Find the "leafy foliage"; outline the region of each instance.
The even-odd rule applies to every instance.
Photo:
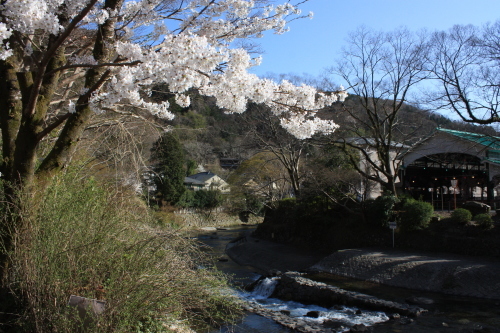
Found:
[[[14,288],[25,309],[19,318],[18,332],[77,332],[82,324],[76,313],[76,309],[66,306],[69,296],[76,295],[105,301],[105,311],[90,324],[89,331],[110,332],[165,332],[170,324],[182,320],[193,327],[230,319],[238,312],[234,298],[222,291],[227,287],[221,274],[211,268],[210,261],[194,243],[171,231],[153,229],[143,222],[152,221],[147,210],[133,196],[107,192],[93,180],[79,181],[72,174],[62,178],[47,191],[39,194],[45,199],[22,214],[25,222],[17,234],[16,242],[17,246],[12,260],[16,273]],[[199,269],[200,264],[207,268]]]
[[[224,197],[219,190],[202,190],[194,191],[186,190],[181,196],[175,205],[182,207],[189,208],[193,208],[212,209],[221,206],[224,201]]]
[[[284,194],[289,192],[290,188],[289,182],[285,179],[286,171],[282,164],[278,161],[273,153],[264,151],[254,155],[250,158],[242,162],[237,169],[232,172],[227,181],[231,184],[231,193],[237,195],[261,197],[268,201],[271,201],[277,198],[282,198]]]
[[[407,199],[401,207],[400,220],[401,227],[405,230],[415,230],[422,229],[428,226],[429,223],[434,211],[433,207],[430,203],[419,201],[412,199]]]
[[[277,210],[292,210],[297,208],[298,207],[298,203],[296,199],[294,198],[286,198],[279,201],[277,206]]]
[[[222,193],[218,190],[199,190],[201,191],[196,191],[194,196],[195,198],[195,207],[200,208],[206,208],[210,209],[215,208],[221,205],[224,199]]]
[[[472,215],[470,211],[466,209],[462,208],[458,208],[453,211],[451,217],[452,221],[457,222],[455,223],[465,224],[471,221],[472,217]]]
[[[478,225],[482,228],[487,229],[491,229],[493,226],[493,221],[491,216],[489,215],[491,214],[482,213],[484,214],[479,214],[474,217],[474,219]]]
[[[183,184],[185,175],[184,164],[184,154],[181,146],[176,136],[169,132],[163,135],[154,145],[152,149],[152,158],[155,162],[155,173],[153,177],[153,180],[162,199],[168,202],[174,203],[179,200],[179,199],[186,189]]]
[[[395,205],[398,201],[397,197],[391,194],[386,194],[376,198],[375,200],[366,200],[364,204],[364,212],[366,220],[371,224],[382,227],[387,227],[390,220],[394,219],[393,210]]]
[[[197,165],[195,161],[190,159],[189,158],[186,162],[186,171],[185,175],[188,176],[194,174],[194,172],[196,169]]]

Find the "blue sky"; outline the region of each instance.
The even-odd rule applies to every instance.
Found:
[[[335,59],[339,59],[341,50],[349,33],[362,25],[375,30],[384,31],[390,31],[401,26],[405,26],[415,31],[425,28],[431,31],[438,30],[446,30],[456,24],[467,24],[480,25],[500,19],[500,0],[476,0],[472,1],[458,0],[310,0],[302,6],[303,13],[314,12],[313,20],[304,19],[291,22],[289,32],[283,35],[268,34],[258,41],[264,51],[262,65],[251,70],[254,74],[263,75],[267,73],[284,74],[292,73],[301,75],[305,73],[316,77],[323,73],[325,68],[334,64]]]

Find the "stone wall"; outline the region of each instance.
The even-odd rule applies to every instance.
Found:
[[[426,311],[426,310],[416,306],[383,300],[369,295],[345,290],[319,282],[314,281],[303,277],[300,273],[294,272],[287,272],[281,276],[278,284],[272,296],[285,300],[291,300],[307,304],[316,304],[325,307],[331,307],[337,305],[343,305],[351,307],[357,307],[370,310],[381,311],[391,314],[397,314],[405,316],[415,317]]]
[[[215,211],[202,213],[191,211],[184,211],[182,212],[175,212],[175,216],[176,222],[180,225],[187,227],[224,227],[229,226],[238,225],[243,223],[238,216],[229,214],[225,212],[219,211]],[[257,224],[262,222],[263,218],[258,216],[250,215],[248,220],[247,224]]]

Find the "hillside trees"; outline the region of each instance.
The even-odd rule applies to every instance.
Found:
[[[235,200],[233,201],[238,201],[238,198],[243,198],[246,202],[250,198],[260,198],[264,201],[270,202],[281,199],[290,194],[290,184],[288,181],[287,172],[282,164],[271,151],[263,151],[256,154],[242,162],[240,166],[232,172],[227,181],[231,184],[231,195]]]
[[[303,185],[304,189],[302,193],[306,196],[313,196],[320,195],[325,197],[336,206],[344,209],[352,213],[356,213],[352,208],[354,203],[358,203],[358,199],[362,197],[360,185],[364,182],[359,173],[355,170],[349,157],[345,152],[336,145],[331,143],[323,144],[322,140],[315,143],[314,149],[309,150],[308,157],[306,165],[308,174]]]
[[[265,17],[250,15],[254,9],[248,1],[192,1],[183,8],[184,2],[160,0],[124,4],[122,0],[80,2],[72,0],[57,4],[41,0],[37,2],[7,1],[2,5],[2,76],[8,78],[1,100],[3,113],[2,117],[3,159],[2,172],[9,181],[17,180],[29,185],[35,173],[46,176],[63,168],[72,154],[81,135],[93,112],[124,112],[125,103],[167,119],[172,118],[168,102],[151,103],[142,92],[154,83],[167,83],[179,106],[189,106],[189,97],[183,93],[192,87],[200,89],[203,94],[216,96],[218,105],[234,112],[243,112],[248,98],[272,104],[277,113],[289,110],[285,107],[289,102],[295,107],[316,108],[316,95],[309,87],[295,87],[287,83],[279,85],[246,73],[245,69],[255,64],[243,49],[228,49],[229,43],[238,38],[252,37],[264,30],[282,32],[286,17],[297,10],[291,5],[276,6],[274,13]],[[41,165],[36,167],[36,149],[39,143],[62,126],[52,149],[45,157]],[[72,84],[74,75],[83,76],[85,84],[78,90],[72,90],[64,96],[69,104],[53,103],[60,96],[62,89]],[[170,33],[161,26],[165,17],[186,22]],[[229,19],[222,25],[212,25],[213,19],[223,15]],[[37,15],[33,15],[35,8],[46,8]],[[83,43],[79,39],[82,35],[87,37],[88,43]],[[333,99],[320,97],[322,104]],[[152,31],[141,30],[141,26],[151,27]]]
[[[347,83],[353,95],[341,109],[337,108],[335,119],[343,119],[341,131],[335,140],[338,145],[350,159],[352,165],[364,178],[380,185],[384,190],[396,193],[395,185],[400,161],[395,158],[404,148],[403,143],[411,140],[419,125],[407,122],[399,116],[409,98],[411,89],[426,78],[427,74],[424,60],[427,48],[427,41],[423,35],[417,35],[403,29],[387,33],[372,32],[362,27],[350,35],[348,47],[344,49],[342,59],[327,73],[340,78]]]
[[[242,149],[244,138],[239,114],[225,114],[224,110],[218,107],[215,100],[210,97],[200,96],[197,92],[193,91],[191,95],[192,104],[183,113],[178,115],[172,122],[172,126],[176,127],[176,132],[184,148],[186,154],[186,158],[196,163],[195,167],[199,165],[207,166],[211,170],[220,175],[224,174],[223,170],[218,169],[218,162],[220,158],[228,157],[229,158],[245,159],[252,155],[252,153]]]
[[[247,72],[247,68],[259,64],[259,59],[254,59],[242,48],[231,49],[232,43],[239,39],[258,37],[265,31],[285,32],[287,20],[300,16],[299,10],[289,2],[275,6],[265,6],[266,1],[224,0],[195,0],[191,1],[161,0],[126,1],[122,0],[6,0],[0,3],[0,77],[4,78],[0,88],[0,126],[2,134],[2,160],[0,166],[7,200],[14,201],[20,187],[29,191],[37,179],[46,183],[69,163],[87,126],[95,113],[127,114],[140,118],[155,116],[168,120],[172,118],[168,101],[155,103],[149,99],[151,87],[166,83],[178,106],[185,107],[191,103],[186,91],[194,87],[204,95],[215,97],[218,106],[230,112],[244,112],[248,100],[267,104],[275,114],[283,116],[282,125],[298,137],[307,137],[318,131],[331,132],[337,127],[331,122],[306,118],[302,110],[316,110],[333,102],[346,94],[319,94],[310,86],[296,87],[286,81],[279,83],[261,79]],[[0,230],[2,244],[0,274],[3,281],[7,254],[12,248],[12,232],[21,220],[12,218],[2,223]],[[42,156],[39,148],[42,143],[46,146]]]

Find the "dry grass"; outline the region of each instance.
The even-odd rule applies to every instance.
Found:
[[[183,322],[188,326],[213,325],[238,316],[239,309],[234,298],[223,292],[227,286],[225,277],[210,267],[210,261],[199,249],[197,245],[169,228],[159,229],[154,227],[154,220],[145,206],[131,195],[121,192],[109,193],[94,180],[76,180],[71,174],[57,180],[47,191],[30,197],[35,204],[23,204],[23,226],[16,231],[16,246],[12,258],[15,270],[11,276],[11,287],[24,309],[17,321],[16,332],[75,332],[81,329],[82,323],[75,314],[75,309],[66,305],[71,294],[106,301],[106,311],[93,320],[88,331],[109,332],[170,332],[169,326]]]

